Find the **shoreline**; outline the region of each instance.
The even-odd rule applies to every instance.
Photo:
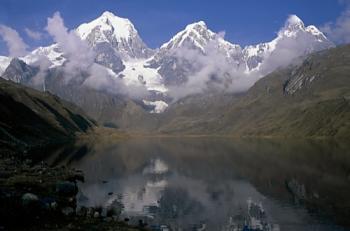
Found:
[[[347,137],[325,136],[296,136],[274,135],[248,135],[226,134],[214,134],[178,133],[144,132],[129,132],[112,128],[100,127],[96,127],[90,131],[86,134],[78,134],[77,140],[89,140],[93,139],[99,140],[108,138],[111,139],[111,138],[120,140],[124,140],[136,138],[220,138],[243,139],[261,139],[272,140],[276,139],[301,140],[347,140]]]
[[[126,222],[120,221],[118,216],[111,210],[108,214],[103,214],[100,208],[83,208],[77,209],[77,205],[78,181],[84,182],[84,174],[81,170],[69,168],[65,166],[58,166],[52,167],[42,161],[35,164],[28,155],[14,152],[14,151],[2,148],[0,151],[0,214],[1,218],[0,226],[0,230],[88,230],[103,230],[120,229],[128,231],[137,230],[145,230],[141,227],[135,227],[129,226]]]

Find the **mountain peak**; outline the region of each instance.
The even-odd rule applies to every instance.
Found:
[[[283,36],[290,37],[294,37],[300,31],[305,31],[305,26],[303,21],[296,15],[290,15],[286,21],[284,26],[279,32],[279,37],[285,37]]]
[[[292,32],[294,31],[305,30],[305,26],[303,21],[296,15],[290,15],[286,21],[284,28],[284,30]]]
[[[97,36],[98,41],[104,41],[106,40],[104,31],[110,33],[118,40],[123,39],[127,39],[136,35],[137,32],[134,26],[129,19],[119,17],[108,11],[105,11],[101,16],[94,20],[88,23],[84,23],[77,28],[77,32],[80,37],[84,40],[95,30],[99,30],[98,37]]]
[[[109,11],[104,11],[101,16],[98,18],[96,19],[101,19],[99,20],[108,23],[108,20],[110,20],[110,24],[126,24],[133,27],[133,25],[129,19],[120,17]]]
[[[106,59],[111,59],[115,60],[118,57],[124,60],[135,58],[147,58],[154,52],[146,46],[138,34],[137,30],[129,19],[120,17],[109,11],[105,11],[97,18],[90,22],[81,24],[76,30],[76,32],[81,39],[86,41],[93,47],[94,47],[97,54],[97,59],[106,61]]]
[[[207,26],[205,22],[203,21],[197,21],[199,22],[195,22],[190,24],[186,26],[186,30],[198,28],[203,28],[207,29]]]
[[[168,49],[179,48],[183,46],[193,46],[198,48],[204,51],[204,47],[206,43],[211,40],[215,39],[216,35],[215,33],[208,29],[206,23],[203,21],[199,21],[190,24],[185,27],[185,29],[176,34],[170,41],[166,43],[161,46],[161,49],[164,48]]]
[[[333,46],[333,45],[327,38],[317,27],[313,25],[305,26],[304,22],[297,16],[295,15],[290,15],[286,21],[285,26],[279,31],[277,40],[278,39],[288,37],[293,38],[299,36],[300,32],[302,34],[306,34],[310,35],[314,37],[316,41],[321,42],[326,42],[328,46]]]
[[[296,15],[289,15],[289,16],[286,22],[286,26],[303,26],[304,28],[304,24],[302,20]]]
[[[115,14],[109,11],[104,11],[101,16],[104,17],[117,17]]]
[[[256,45],[250,46],[245,47],[243,52],[247,61],[249,70],[259,67],[263,60],[269,57],[277,48],[280,44],[284,44],[283,41],[287,38],[301,43],[300,46],[304,46],[308,48],[302,55],[316,51],[325,49],[334,46],[334,44],[328,40],[326,36],[314,25],[310,25],[306,27],[304,23],[298,16],[294,15],[290,15],[286,21],[284,26],[278,33],[278,37],[269,42],[261,43]]]

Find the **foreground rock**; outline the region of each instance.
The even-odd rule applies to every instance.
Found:
[[[131,228],[126,224],[120,222],[111,212],[108,216],[94,216],[101,213],[97,209],[91,208],[83,208],[91,213],[82,212],[77,210],[76,196],[78,192],[77,181],[84,181],[84,176],[81,170],[71,169],[64,166],[50,167],[44,161],[33,165],[31,159],[19,159],[13,152],[12,156],[9,151],[0,150],[0,230],[140,230],[136,228]]]

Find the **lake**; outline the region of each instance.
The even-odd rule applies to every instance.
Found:
[[[238,231],[242,230],[303,231],[350,230],[350,145],[346,142],[322,140],[289,140],[212,138],[187,138],[133,138],[115,142],[81,143],[72,148],[63,148],[52,153],[47,161],[53,165],[64,164],[84,170],[86,181],[80,184],[78,199],[79,206],[100,206],[114,209],[122,220],[126,219],[131,224],[145,223],[153,230],[227,230]]]

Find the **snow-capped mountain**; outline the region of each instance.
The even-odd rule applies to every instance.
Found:
[[[166,85],[178,85],[187,81],[188,76],[199,70],[202,66],[198,65],[194,65],[192,61],[191,62],[193,56],[203,56],[210,55],[213,53],[218,53],[230,61],[238,68],[242,55],[241,48],[238,44],[233,44],[223,39],[223,37],[219,34],[215,33],[208,28],[205,22],[201,21],[187,25],[185,29],[176,34],[174,37],[160,47],[159,51],[148,62],[149,67],[156,68],[163,78]]]
[[[194,75],[210,65],[223,64],[226,68],[223,72],[218,71],[214,68],[215,76],[208,78],[225,85],[227,79],[229,83],[233,73],[237,72],[247,74],[261,72],[261,75],[266,74],[279,67],[282,63],[276,62],[281,51],[293,52],[283,56],[291,59],[284,60],[284,64],[288,64],[292,59],[316,51],[334,46],[315,26],[305,26],[301,19],[294,15],[290,16],[283,27],[272,41],[244,47],[226,41],[221,33],[216,33],[209,29],[205,22],[201,21],[187,25],[186,27],[158,49],[154,50],[147,47],[140,37],[134,25],[127,19],[119,17],[110,12],[106,11],[98,18],[90,22],[81,24],[75,31],[78,37],[87,42],[93,50],[95,55],[95,62],[105,67],[111,78],[121,78],[127,86],[143,85],[151,93],[152,97],[143,99],[144,105],[155,106],[152,112],[160,112],[164,110],[168,102],[163,102],[170,87],[183,85]],[[28,55],[19,59],[30,65],[35,65],[42,57],[46,57],[51,63],[48,68],[60,68],[69,60],[57,43],[50,46],[37,48]],[[10,64],[11,58],[0,57],[0,76]],[[226,77],[224,81],[220,80],[220,75]],[[212,75],[213,71],[208,74]]]
[[[110,12],[106,11],[99,17],[91,22],[82,24],[75,30],[77,35],[83,40],[87,42],[93,49],[96,55],[95,62],[104,66],[114,71],[117,74],[126,68],[122,63],[129,60],[149,58],[154,52],[151,49],[147,47],[138,34],[138,33],[133,24],[127,19],[119,17]],[[31,52],[31,53],[22,59],[27,63],[31,64],[35,63],[42,56],[46,56],[52,64],[51,67],[55,67],[63,65],[66,59],[58,44],[54,44],[47,47],[40,47]]]
[[[182,84],[188,81],[188,77],[192,75],[205,67],[206,62],[198,63],[197,60],[201,60],[200,56],[212,57],[213,60],[220,58],[220,62],[226,62],[231,69],[233,73],[243,73],[247,74],[261,71],[261,75],[267,74],[282,65],[282,63],[287,65],[295,58],[320,50],[334,46],[315,26],[311,25],[306,27],[300,18],[295,15],[290,15],[284,26],[278,33],[276,38],[269,42],[262,43],[255,45],[247,46],[242,49],[239,45],[228,42],[218,33],[211,31],[203,21],[197,22],[189,25],[182,31],[178,33],[171,39],[160,47],[160,49],[148,63],[149,67],[156,68],[164,80],[165,85],[177,85]],[[275,61],[280,53],[292,50],[282,62]],[[225,69],[225,73],[218,73],[224,75],[228,74]]]
[[[276,38],[269,42],[252,45],[245,47],[242,52],[243,53],[244,61],[247,65],[247,71],[251,71],[258,68],[269,56],[279,48],[285,46],[287,49],[286,43],[294,41],[298,47],[300,52],[301,53],[297,55],[305,55],[312,52],[328,48],[335,45],[327,39],[326,36],[313,25],[311,25],[306,27],[303,22],[299,17],[295,15],[290,15],[284,26],[278,33]]]
[[[241,49],[239,45],[232,44],[226,41],[219,35],[208,29],[207,25],[203,20],[198,22],[187,25],[185,29],[175,35],[172,39],[161,46],[160,51],[171,51],[175,49],[186,48],[198,49],[204,53],[207,53],[207,47],[211,42],[216,41],[220,44],[220,48],[221,48],[226,52],[229,57],[230,51],[235,50],[239,50]]]
[[[214,49],[228,58],[236,58],[240,55],[241,51],[241,47],[237,44],[233,44],[225,40],[220,33],[215,33],[209,29],[204,21],[201,21],[187,25],[185,29],[175,35],[172,39],[161,46],[160,50],[156,56],[162,55],[172,53],[179,49],[196,49],[202,53],[205,54],[211,53],[213,48]]]
[[[99,47],[107,47],[114,51],[124,60],[132,59],[147,58],[154,53],[151,49],[147,47],[140,37],[137,31],[132,23],[127,19],[119,17],[110,12],[106,11],[99,17],[91,22],[80,25],[76,30],[77,33],[82,40],[86,40],[92,47],[97,48],[96,50],[99,51]]]

